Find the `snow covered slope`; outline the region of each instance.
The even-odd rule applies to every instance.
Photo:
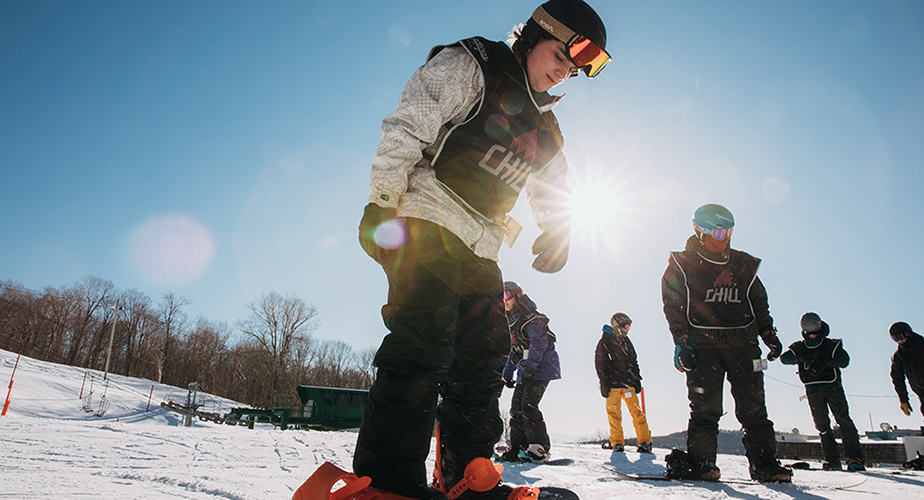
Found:
[[[12,406],[7,416],[0,418],[0,498],[130,498],[237,499],[285,500],[325,460],[349,469],[356,434],[344,432],[281,431],[259,423],[254,430],[194,420],[193,427],[183,427],[180,416],[159,408],[160,400],[185,398],[185,390],[112,374],[106,396],[111,404],[102,418],[84,410],[79,393],[89,391],[89,380],[84,384],[86,370],[41,362],[23,356],[17,369],[12,390]],[[574,458],[575,464],[568,466],[508,464],[503,474],[506,481],[518,484],[566,486],[578,492],[583,500],[662,498],[707,499],[727,498],[770,499],[818,499],[921,498],[924,493],[924,472],[901,472],[894,469],[879,469],[862,474],[797,471],[792,485],[696,484],[671,481],[638,481],[621,478],[611,470],[642,474],[662,474],[665,450],[656,449],[655,455],[611,453],[596,446],[554,443],[553,456]],[[741,456],[721,455],[718,462],[724,478],[747,478],[746,463]],[[0,350],[0,387],[7,388],[17,355]],[[231,401],[214,398],[214,410],[238,405]],[[93,389],[96,402],[105,388],[96,378]],[[153,398],[149,412],[145,410],[153,385]]]

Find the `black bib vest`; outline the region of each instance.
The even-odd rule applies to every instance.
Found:
[[[799,359],[808,358],[812,359],[818,366],[824,366],[824,361],[833,361],[835,351],[841,344],[841,339],[832,339],[826,338],[817,346],[813,348],[808,346],[803,342],[794,343],[790,348]],[[822,369],[814,372],[805,368],[800,362],[798,369],[800,380],[806,385],[840,383],[840,369],[829,364]]]
[[[760,260],[755,258],[738,258],[732,253],[726,263],[712,262],[695,253],[681,252],[672,252],[672,257],[681,269],[688,293],[688,302],[687,313],[689,324],[696,328],[719,329],[734,329],[746,327],[756,320],[748,291],[756,278]]]
[[[447,133],[442,144],[431,161],[437,178],[481,214],[496,222],[503,222],[505,216],[513,208],[529,174],[543,169],[563,147],[563,140],[557,120],[551,111],[541,113],[531,95],[525,73],[511,50],[505,43],[488,41],[480,36],[456,42],[471,54],[481,67],[485,85],[482,101],[465,122],[456,126]],[[430,53],[431,58],[445,47],[436,47]]]

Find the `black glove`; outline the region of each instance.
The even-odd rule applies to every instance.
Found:
[[[532,263],[532,267],[540,272],[549,273],[555,273],[559,271],[563,268],[567,261],[569,251],[571,231],[570,222],[561,224],[552,229],[545,230],[535,241],[532,247],[532,253],[537,256]]]
[[[773,361],[780,357],[783,347],[774,329],[763,333],[761,336],[764,342],[769,349],[767,356],[767,361]]]
[[[523,382],[530,381],[533,379],[535,375],[536,369],[532,367],[526,367],[523,373],[522,378]]]
[[[396,209],[392,208],[383,208],[374,203],[370,203],[364,208],[364,213],[359,226],[359,241],[364,251],[377,262],[381,264],[385,261],[386,250],[377,244],[374,237],[378,227],[383,223],[396,218]]]
[[[602,384],[601,383],[600,388],[602,397],[607,398],[608,398],[610,392],[609,388]]]
[[[508,388],[515,388],[515,384],[516,385],[514,380],[509,378],[505,378],[504,381],[505,386]]]
[[[680,371],[690,372],[696,369],[696,354],[695,349],[692,343],[688,338],[686,334],[676,337],[675,338],[675,367]]]
[[[641,392],[641,386],[642,385],[638,384],[632,388],[635,390],[636,395],[639,395]]]

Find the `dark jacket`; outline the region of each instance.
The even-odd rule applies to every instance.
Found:
[[[810,393],[842,388],[841,374],[840,370],[848,366],[849,362],[849,355],[843,347],[841,339],[824,338],[817,346],[810,346],[803,340],[791,344],[788,350],[782,354],[780,359],[783,364],[792,365],[798,365],[798,371],[800,379],[806,387],[806,391]],[[823,328],[828,328],[827,324],[823,322]]]
[[[691,236],[686,243],[684,251],[672,253],[661,283],[663,309],[675,342],[685,333],[696,347],[737,347],[757,343],[758,334],[773,330],[773,320],[769,313],[769,306],[766,290],[757,276],[760,259],[741,251],[730,249],[722,253],[708,252],[695,236]]]
[[[914,393],[924,400],[924,339],[918,333],[911,333],[909,337],[904,343],[899,345],[892,357],[891,366],[891,376],[896,393],[902,403],[909,403],[909,398],[905,382],[906,377]]]
[[[634,388],[638,394],[641,389],[641,377],[637,359],[637,355],[633,345],[627,335],[620,335],[612,329],[611,325],[603,325],[603,334],[597,345],[595,353],[595,366],[601,388],[601,394],[608,394],[610,388]]]
[[[536,380],[553,380],[561,378],[559,355],[555,349],[555,337],[548,327],[549,318],[536,310],[536,305],[525,293],[518,301],[517,306],[507,313],[508,323],[511,335],[511,348],[503,374],[504,379],[511,379],[515,369],[517,374],[516,382],[521,383],[525,374]]]

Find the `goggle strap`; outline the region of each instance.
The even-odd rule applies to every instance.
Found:
[[[532,13],[532,18],[547,31],[567,46],[577,34],[572,30],[547,13],[541,5]]]

